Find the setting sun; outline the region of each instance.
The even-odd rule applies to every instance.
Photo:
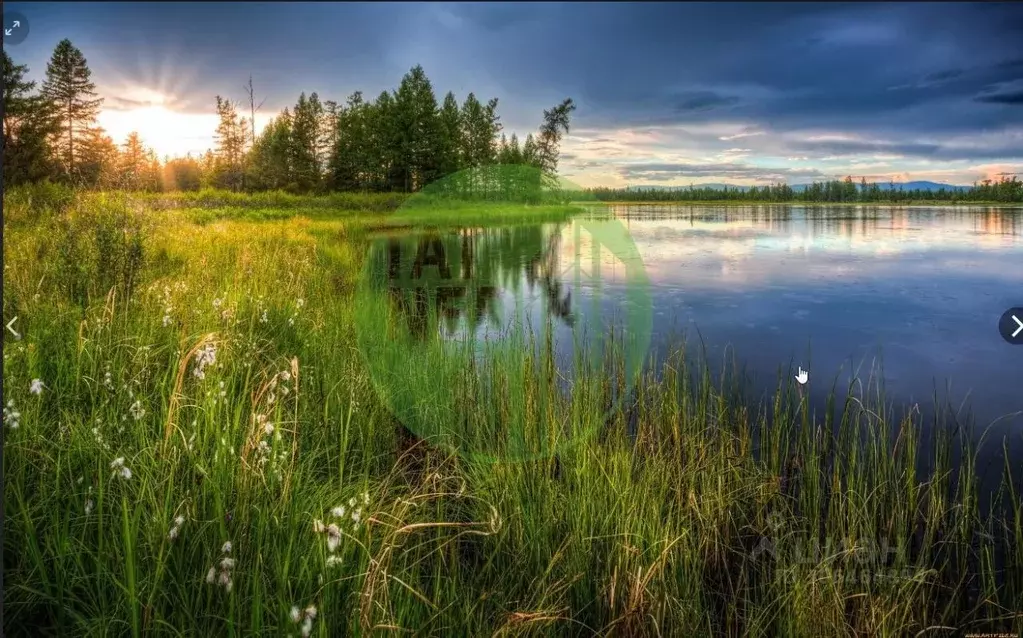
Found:
[[[159,157],[172,156],[182,156],[188,153],[200,153],[213,146],[216,117],[213,113],[193,113],[174,111],[158,103],[125,110],[115,110],[107,109],[100,112],[98,119],[99,123],[117,144],[122,144],[129,133],[136,130],[147,147],[153,148]]]

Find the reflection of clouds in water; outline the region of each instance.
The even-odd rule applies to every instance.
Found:
[[[899,211],[854,219],[833,219],[789,211],[783,216],[737,220],[726,217],[705,219],[633,219],[628,224],[645,262],[647,273],[654,285],[714,288],[725,285],[746,289],[768,285],[803,285],[816,282],[853,283],[892,276],[934,278],[950,271],[1017,281],[1019,277],[1006,266],[1006,252],[1023,254],[1023,231],[1023,220],[1023,210],[999,214],[949,212],[946,216]]]

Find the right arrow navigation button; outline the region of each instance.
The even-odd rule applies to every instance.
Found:
[[[999,321],[999,331],[1002,337],[1009,343],[1015,345],[1023,345],[1023,307],[1015,307],[1008,310],[1002,315]]]

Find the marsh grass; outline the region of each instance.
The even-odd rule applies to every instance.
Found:
[[[542,343],[482,374],[469,375],[452,405],[482,446],[509,421],[527,425],[534,442],[571,438],[553,454],[511,462],[461,456],[408,434],[379,400],[359,350],[353,301],[368,235],[357,208],[321,215],[279,194],[296,216],[262,221],[227,217],[198,226],[181,210],[197,207],[192,195],[160,212],[148,198],[13,192],[5,200],[4,319],[17,316],[25,339],[4,341],[4,399],[21,413],[19,428],[4,426],[4,635],[300,635],[289,609],[316,606],[311,635],[673,635],[953,635],[967,631],[1023,631],[1023,516],[1018,469],[1006,464],[1003,489],[1010,507],[989,517],[979,512],[971,453],[953,481],[950,452],[964,434],[888,407],[877,383],[867,382],[829,416],[814,416],[786,373],[765,401],[747,400],[727,375],[713,375],[702,357],[681,347],[649,367],[627,401],[608,401],[624,383],[620,350],[608,349],[608,366],[580,379],[578,395],[559,392]],[[502,374],[519,377],[524,400],[470,404],[467,399],[501,389]],[[277,202],[219,195],[201,205],[273,210]],[[920,474],[918,453],[933,448],[932,470]],[[315,521],[337,526],[336,542],[316,530]],[[40,395],[28,391],[34,378],[46,384]]]

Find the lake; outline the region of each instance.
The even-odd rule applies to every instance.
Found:
[[[882,366],[887,399],[898,409],[917,404],[926,416],[938,404],[951,405],[964,420],[971,415],[978,430],[990,425],[989,442],[980,457],[999,464],[986,470],[990,479],[1000,471],[1002,436],[1010,435],[1013,457],[1023,450],[1023,346],[1009,345],[998,332],[998,319],[1008,308],[1023,306],[1023,208],[959,207],[624,205],[610,208],[636,246],[649,284],[650,352],[656,358],[673,338],[704,348],[711,363],[732,356],[745,367],[753,393],[769,393],[776,386],[779,369],[809,369],[811,405],[822,411],[826,392]],[[475,263],[475,269],[459,265],[454,276],[487,280],[474,304],[479,316],[470,320],[460,314],[458,302],[447,303],[443,332],[450,337],[498,338],[515,312],[537,326],[545,315],[556,317],[555,338],[571,345],[571,330],[590,319],[589,335],[601,332],[592,321],[598,314],[602,323],[635,300],[626,299],[630,284],[621,263],[606,249],[595,262],[580,267],[588,277],[599,262],[600,285],[585,277],[577,283],[572,266],[575,254],[593,255],[592,246],[579,246],[578,222],[563,224],[463,230],[445,235],[451,264]],[[436,267],[438,255],[424,243],[419,266]],[[391,262],[400,251],[392,238]],[[412,259],[414,248],[405,250],[404,259]]]

